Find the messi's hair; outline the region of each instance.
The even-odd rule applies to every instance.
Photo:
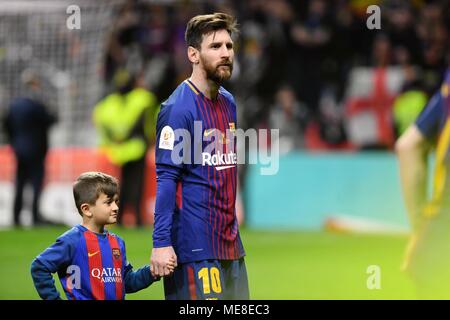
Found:
[[[194,17],[188,22],[185,34],[185,40],[188,46],[191,46],[197,49],[200,49],[203,35],[208,34],[215,31],[224,29],[227,30],[230,36],[238,32],[236,19],[232,16],[224,13],[214,13],[212,14],[202,15],[198,15]]]
[[[101,193],[104,193],[108,198],[112,199],[114,196],[119,194],[119,184],[116,178],[104,173],[100,172],[86,172],[81,174],[73,184],[73,193],[76,205],[78,212],[82,215],[81,205],[84,203],[87,203],[94,206]]]

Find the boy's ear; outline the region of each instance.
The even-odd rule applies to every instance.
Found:
[[[82,203],[80,207],[82,212],[84,216],[91,217],[92,215],[92,213],[90,211],[90,207],[88,203]]]

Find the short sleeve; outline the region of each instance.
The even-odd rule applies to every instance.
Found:
[[[422,112],[416,120],[416,124],[418,128],[424,136],[428,139],[434,139],[438,134],[440,129],[440,125],[445,113],[444,105],[444,101],[440,91],[432,97]]]

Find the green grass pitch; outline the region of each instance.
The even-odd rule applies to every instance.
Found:
[[[407,240],[405,236],[387,236],[340,234],[323,232],[289,231],[258,231],[243,229],[241,235],[247,255],[246,262],[249,280],[251,299],[416,299],[414,287],[408,276],[399,270],[405,245]],[[32,259],[48,246],[67,229],[59,227],[24,230],[0,230],[0,299],[39,299],[32,282],[29,269]],[[124,229],[113,227],[112,231],[118,234],[125,240],[127,247],[127,259],[137,268],[148,263],[151,250],[151,229]],[[158,282],[146,289],[134,294],[127,295],[127,299],[163,299],[163,290],[162,283]],[[380,266],[380,289],[368,289],[367,284],[368,277],[367,268],[372,265]],[[57,287],[65,298],[58,280]]]

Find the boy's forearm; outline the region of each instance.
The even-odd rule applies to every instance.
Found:
[[[52,274],[40,261],[35,259],[31,266],[31,274],[33,279],[34,285],[40,297],[45,300],[60,300],[61,298],[59,293],[56,288]]]
[[[152,284],[155,281],[160,280],[154,278],[151,274],[149,265],[147,265],[135,271],[131,269],[125,273],[125,289],[126,293],[133,293],[146,288]]]

